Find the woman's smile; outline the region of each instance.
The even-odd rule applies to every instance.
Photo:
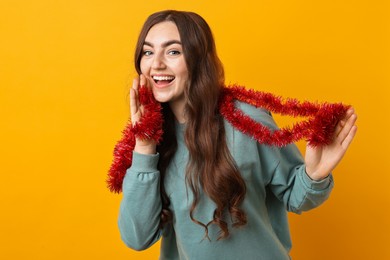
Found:
[[[154,82],[153,85],[157,88],[163,88],[169,86],[175,79],[175,77],[171,75],[166,75],[162,74],[160,75],[154,75],[151,77],[153,82]]]

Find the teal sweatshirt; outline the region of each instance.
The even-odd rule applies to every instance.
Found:
[[[246,184],[247,192],[241,207],[247,215],[247,223],[244,227],[233,228],[227,216],[230,234],[227,239],[217,240],[220,229],[215,225],[209,225],[209,239],[204,239],[205,229],[191,220],[189,214],[193,196],[185,181],[185,171],[188,159],[188,151],[184,142],[185,125],[176,124],[178,149],[167,170],[164,185],[171,202],[170,209],[173,213],[173,221],[162,229],[159,228],[161,208],[162,208],[159,185],[160,177],[157,167],[159,155],[145,155],[134,152],[132,166],[128,169],[123,184],[123,197],[121,202],[118,223],[122,239],[126,245],[135,250],[147,249],[161,238],[160,259],[181,259],[200,260],[215,259],[276,260],[289,259],[289,252],[291,248],[291,241],[288,223],[287,210],[298,214],[316,207],[327,199],[333,186],[333,180],[331,175],[320,181],[313,181],[307,176],[302,156],[294,144],[281,148],[262,145],[225,122],[227,140],[230,151]],[[267,111],[255,108],[249,105],[237,102],[237,106],[253,119],[273,129],[277,129],[275,122]],[[213,201],[203,194],[193,216],[203,223],[207,223],[213,219],[213,213],[216,207]]]

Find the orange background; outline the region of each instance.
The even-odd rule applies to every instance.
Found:
[[[346,0],[315,1],[225,0],[210,1],[154,0],[133,1],[73,0],[62,1],[2,0],[0,4],[0,104],[1,108],[0,133],[0,259],[158,259],[158,244],[145,252],[135,252],[127,248],[120,240],[116,222],[121,195],[110,194],[105,185],[106,174],[111,162],[113,148],[129,115],[128,89],[134,74],[132,58],[136,38],[143,22],[151,12],[169,8],[194,11],[204,16],[214,31],[220,57],[225,64],[227,83],[237,83],[283,96],[313,101],[343,102],[354,106],[358,114],[358,134],[344,160],[334,173],[336,186],[329,201],[321,207],[300,216],[290,215],[293,244],[292,255],[294,259],[390,259],[390,232],[389,101],[390,36],[389,2],[376,0],[368,1]],[[277,118],[281,125],[301,119]],[[303,142],[298,145],[303,150]]]

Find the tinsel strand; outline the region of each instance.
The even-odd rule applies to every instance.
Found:
[[[285,146],[291,143],[304,139],[312,146],[317,146],[326,145],[331,142],[335,127],[337,123],[343,116],[349,107],[342,104],[333,104],[325,103],[321,104],[308,102],[307,101],[302,103],[295,99],[288,99],[284,101],[281,97],[269,93],[251,90],[247,90],[240,86],[232,86],[223,89],[219,105],[220,112],[228,122],[230,122],[235,128],[252,137],[260,143],[280,147]],[[295,117],[309,117],[309,119],[295,124],[291,127],[285,127],[278,130],[272,131],[265,126],[246,115],[240,110],[236,108],[234,101],[236,100],[250,104],[258,108],[263,108],[273,113]]]
[[[144,105],[144,114],[140,121],[133,125],[131,121],[128,122],[122,133],[122,139],[115,145],[113,156],[114,158],[108,173],[107,184],[111,192],[120,193],[122,189],[122,183],[127,170],[132,165],[132,156],[135,145],[136,138],[154,140],[157,144],[161,141],[163,133],[162,129],[163,119],[161,111],[161,105],[153,97],[151,90],[145,87],[141,87],[139,90],[140,103]]]
[[[300,102],[295,99],[290,99],[284,100],[280,97],[269,93],[251,90],[247,90],[241,86],[233,85],[223,89],[219,102],[219,112],[233,127],[250,136],[258,142],[268,145],[280,147],[285,146],[291,143],[304,139],[312,146],[328,145],[332,140],[336,124],[342,119],[349,107],[340,103],[336,104],[324,103],[320,104],[311,102]],[[110,190],[117,193],[121,192],[123,179],[132,162],[132,156],[135,145],[136,138],[153,140],[157,143],[161,142],[163,132],[162,129],[163,120],[161,110],[161,105],[155,100],[151,91],[145,87],[141,87],[139,91],[140,102],[144,107],[144,114],[140,121],[133,125],[129,122],[123,132],[122,138],[116,145],[114,149],[114,158],[108,174],[107,184]],[[236,100],[242,102],[250,104],[257,108],[263,108],[275,114],[288,115],[294,117],[307,117],[308,119],[295,124],[291,127],[286,127],[272,131],[267,127],[246,115],[234,105]]]

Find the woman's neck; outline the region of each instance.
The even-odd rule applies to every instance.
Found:
[[[186,122],[185,109],[185,103],[183,102],[170,102],[169,105],[177,121],[181,124],[185,123]]]

